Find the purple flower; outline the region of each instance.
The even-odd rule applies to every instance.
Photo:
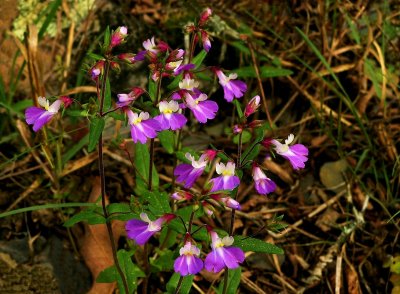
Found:
[[[242,81],[238,80],[236,80],[237,76],[237,74],[233,73],[229,74],[228,78],[221,70],[217,69],[215,71],[219,79],[219,84],[223,87],[224,93],[224,97],[228,102],[232,102],[235,97],[239,98],[243,96],[247,89],[247,85]]]
[[[38,101],[39,105],[43,107],[43,108],[33,106],[26,109],[25,114],[26,121],[29,125],[33,125],[33,129],[36,133],[40,129],[51,120],[54,115],[58,113],[63,100],[57,100],[50,105],[50,102],[44,97],[38,97]]]
[[[196,67],[195,66],[195,65],[191,63],[187,64],[182,65],[182,64],[177,68],[174,70],[174,75],[176,76],[183,72],[184,71],[188,71]]]
[[[174,172],[174,176],[177,177],[176,182],[183,184],[185,188],[191,188],[196,180],[200,177],[204,170],[208,162],[214,158],[216,154],[216,152],[212,150],[207,150],[200,156],[199,160],[195,160],[195,159],[190,153],[186,153],[185,156],[192,164],[180,164],[175,168]]]
[[[255,184],[255,188],[259,194],[264,195],[266,195],[276,190],[276,184],[269,178],[268,178],[258,165],[254,163],[253,166],[252,171],[253,177]]]
[[[141,220],[135,219],[130,220],[126,222],[125,229],[126,229],[128,238],[135,240],[137,244],[142,245],[146,243],[155,233],[160,231],[164,222],[169,221],[176,216],[172,214],[167,214],[153,221],[150,220],[146,213],[142,212],[140,215]]]
[[[185,95],[185,100],[186,104],[188,107],[193,113],[193,114],[197,120],[201,123],[206,123],[208,119],[214,119],[218,110],[218,105],[217,103],[213,101],[207,100],[207,95],[203,93],[198,96],[198,98],[194,98],[190,93],[186,92]]]
[[[206,270],[212,272],[217,273],[221,271],[225,267],[230,269],[234,269],[239,267],[239,263],[243,262],[245,258],[244,252],[240,248],[231,246],[234,241],[233,237],[227,236],[223,238],[219,238],[216,232],[212,231],[210,233],[212,240],[212,250],[207,256],[204,263]]]
[[[143,144],[145,144],[148,138],[155,138],[157,135],[157,131],[161,131],[159,123],[155,120],[150,118],[149,113],[145,112],[141,112],[140,114],[134,113],[129,109],[125,109],[125,111],[128,116],[128,122],[131,126],[131,135],[132,139],[136,144],[139,140]]]
[[[127,94],[121,93],[123,94],[117,94],[119,101],[116,103],[119,108],[124,107],[128,105],[132,102],[136,100],[138,98],[145,92],[142,88],[138,87],[133,87],[131,92]]]
[[[155,42],[154,36],[150,39],[148,39],[143,42],[143,46],[146,51],[149,52],[150,52],[156,55],[159,51],[159,50]]]
[[[216,168],[216,173],[222,176],[220,176],[216,178],[211,179],[210,181],[213,185],[210,191],[211,192],[222,190],[232,190],[238,186],[239,186],[240,182],[240,181],[239,177],[235,176],[235,163],[229,161],[226,165],[222,163],[217,163]]]
[[[308,150],[304,145],[300,144],[296,144],[292,146],[288,146],[293,142],[295,136],[291,133],[285,141],[285,145],[281,143],[276,140],[272,140],[271,142],[274,146],[277,153],[288,160],[289,160],[293,168],[296,170],[300,169],[305,167],[305,162],[309,159],[307,158],[308,154]]]
[[[191,242],[187,241],[184,246],[179,250],[180,256],[174,261],[174,270],[182,276],[198,274],[202,270],[203,266],[203,261],[198,257],[200,254],[200,249],[196,246],[191,244]]]
[[[158,121],[162,130],[168,130],[166,129],[176,130],[181,128],[185,125],[187,121],[186,117],[182,114],[181,113],[177,113],[179,110],[179,106],[178,102],[172,100],[168,102],[166,101],[161,101],[159,104],[159,109],[161,114],[155,117],[154,119]]]

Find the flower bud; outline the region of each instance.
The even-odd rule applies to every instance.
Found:
[[[257,95],[252,98],[246,106],[245,111],[244,113],[246,117],[248,117],[255,112],[256,112],[260,105],[260,96]]]
[[[251,122],[247,125],[248,128],[253,129],[259,127],[261,127],[263,122],[262,120],[255,120]]]
[[[104,65],[105,61],[103,60],[99,60],[89,71],[90,74],[92,79],[95,80],[99,79],[98,78],[102,73],[104,69]]]
[[[207,8],[201,13],[198,25],[200,26],[204,26],[209,19],[212,13],[212,10],[209,8]]]
[[[243,126],[241,125],[234,125],[233,128],[233,132],[234,134],[238,134],[242,132],[243,130]]]
[[[122,27],[118,27],[116,31],[112,34],[111,39],[110,48],[116,47],[122,43],[127,35],[128,32],[127,27],[123,26]]]
[[[65,109],[69,107],[73,102],[73,99],[69,98],[71,97],[65,96],[61,96],[59,99],[63,102],[64,106]]]
[[[272,139],[270,138],[265,138],[261,143],[261,145],[267,149],[271,149],[270,148],[272,144]]]

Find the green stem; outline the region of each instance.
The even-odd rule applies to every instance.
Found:
[[[237,153],[237,164],[238,168],[240,167],[242,151],[242,134],[244,133],[240,133],[239,136],[238,146]],[[236,210],[232,209],[231,216],[229,231],[229,236],[232,236],[233,238],[234,230],[235,214]],[[224,277],[224,279],[223,294],[226,294],[228,282],[228,274],[229,276],[228,268],[225,268]],[[237,188],[234,199],[237,200],[238,192],[238,188]]]
[[[101,200],[103,213],[106,220],[106,225],[111,245],[113,260],[118,273],[120,276],[123,283],[124,289],[126,294],[129,294],[129,288],[124,274],[119,263],[117,255],[117,250],[116,246],[113,232],[112,225],[109,219],[109,216],[106,205],[106,197],[105,178],[105,174],[103,154],[103,134],[101,133],[99,138],[98,145],[98,156],[99,170],[101,186]],[[105,93],[106,83],[108,76],[110,65],[109,61],[107,60],[105,65],[105,69],[101,85],[101,93],[100,101],[99,116],[102,117],[103,115],[103,109],[105,97]]]

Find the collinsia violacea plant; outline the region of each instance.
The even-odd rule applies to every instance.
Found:
[[[127,40],[128,28],[124,26],[119,27],[110,34],[109,43],[103,46],[103,57],[97,59],[88,71],[88,76],[96,84],[98,112],[89,118],[96,122],[105,120],[109,113],[116,112],[120,114],[119,118],[130,132],[129,140],[135,143],[135,157],[150,158],[148,162],[130,160],[136,171],[136,189],[129,208],[135,217],[130,216],[125,225],[126,233],[131,246],[157,245],[157,236],[161,233],[164,239],[158,247],[161,252],[167,245],[175,250],[172,270],[181,276],[194,275],[204,270],[214,273],[238,268],[245,260],[245,255],[232,228],[236,211],[242,208],[237,195],[246,183],[254,183],[254,189],[259,194],[268,197],[278,188],[270,172],[257,161],[262,161],[266,154],[250,152],[263,145],[262,152],[279,155],[288,160],[295,170],[305,168],[305,163],[308,159],[308,149],[302,144],[292,144],[295,136],[291,134],[284,142],[279,138],[265,138],[265,122],[255,118],[260,105],[260,96],[249,97],[247,83],[238,79],[236,74],[216,67],[203,67],[192,60],[198,44],[205,52],[211,52],[212,44],[207,25],[212,16],[212,10],[208,8],[201,13],[198,23],[187,26],[186,30],[191,36],[191,44],[187,51],[180,48],[174,49],[154,35],[142,42],[142,47],[136,52],[127,52],[114,55],[113,51]],[[239,139],[237,154],[228,154],[210,145],[204,151],[194,150],[183,151],[181,139],[215,119],[220,111],[238,98],[250,100],[244,108],[237,111],[242,114],[232,126],[233,132]],[[149,82],[156,86],[152,94],[138,85],[131,85],[130,90],[116,91],[115,107],[103,110],[108,75],[113,71],[118,71],[123,64],[132,64],[139,62],[147,63],[149,72]],[[38,100],[40,107],[30,106],[25,113],[26,121],[36,132],[51,120],[59,111],[63,104],[65,109],[73,101],[68,97],[63,96],[51,103],[41,96]],[[174,168],[168,171],[172,180],[166,185],[152,185],[153,177],[161,168],[153,158],[155,144],[160,151],[167,143],[174,162]],[[199,72],[215,74],[223,91],[223,97],[208,97],[209,89],[204,89]],[[210,228],[211,219],[221,210],[231,212],[231,222],[229,232],[221,232]],[[251,134],[261,130],[262,138],[248,144],[242,142],[242,135],[246,131]],[[103,214],[110,232],[109,213],[102,193]],[[120,267],[115,253],[113,261],[123,282],[126,274]],[[164,93],[162,85],[165,80],[174,81],[175,86]],[[171,245],[168,239],[171,231],[175,231],[179,244]],[[208,231],[209,241],[197,237],[206,225]],[[90,136],[94,136],[97,131],[91,127]],[[182,211],[189,211],[190,216],[183,217]],[[99,150],[101,154],[102,139],[100,135]],[[121,215],[125,214],[121,219],[126,219],[126,209]],[[236,100],[233,107],[240,107]],[[241,238],[241,243],[246,242],[246,238]],[[169,199],[173,204],[173,209],[169,205]],[[244,145],[247,152],[241,152]],[[146,268],[146,275],[151,273]]]

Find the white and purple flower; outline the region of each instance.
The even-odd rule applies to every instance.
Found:
[[[221,239],[216,232],[212,231],[210,233],[212,241],[212,250],[207,256],[204,262],[206,270],[212,272],[216,273],[220,272],[223,268],[234,269],[239,267],[239,263],[243,262],[245,258],[245,254],[240,248],[231,246],[234,241],[233,237],[227,236]]]
[[[275,146],[275,151],[280,155],[288,160],[291,164],[294,169],[297,170],[305,167],[305,163],[308,159],[308,149],[304,145],[300,144],[296,144],[292,146],[288,146],[294,141],[294,135],[290,134],[283,144],[276,140],[275,139],[271,140],[271,144]]]
[[[266,195],[270,193],[275,191],[276,187],[276,184],[269,178],[268,178],[258,165],[254,162],[252,169],[252,173],[255,184],[255,188],[258,193],[262,195]]]
[[[219,84],[223,87],[224,93],[224,97],[228,102],[232,102],[234,98],[239,98],[243,96],[247,89],[247,85],[242,81],[238,80],[236,80],[237,76],[237,74],[233,73],[229,74],[228,78],[221,70],[217,69],[215,71],[219,79]]]
[[[125,229],[126,229],[128,238],[135,240],[138,245],[142,245],[146,243],[155,233],[160,231],[164,222],[170,221],[172,219],[176,216],[172,214],[167,214],[159,218],[154,221],[151,221],[146,213],[142,212],[140,215],[141,220],[137,219],[133,219],[126,222]]]
[[[187,121],[186,117],[182,114],[180,113],[176,113],[180,110],[178,102],[172,100],[168,102],[166,101],[161,101],[159,104],[159,109],[161,114],[155,117],[154,119],[158,121],[162,130],[168,130],[166,129],[176,130],[180,129],[185,125]]]
[[[28,107],[25,111],[25,117],[26,121],[29,125],[33,125],[33,129],[36,133],[40,129],[51,120],[53,116],[57,114],[60,108],[63,101],[59,99],[54,102],[50,105],[50,102],[44,97],[38,97],[38,104],[44,108],[36,107],[37,106]]]
[[[240,184],[240,180],[239,177],[235,176],[235,163],[233,162],[229,162],[225,165],[224,163],[217,163],[216,168],[216,170],[217,174],[221,175],[221,176],[211,179],[210,182],[212,183],[212,187],[210,191],[211,192],[223,190],[232,190],[236,188]]]
[[[198,257],[200,254],[200,250],[197,246],[193,245],[188,240],[183,247],[179,250],[180,256],[174,261],[174,270],[182,276],[198,274],[202,270],[203,266],[203,261]]]
[[[205,123],[210,119],[214,119],[218,110],[218,105],[216,102],[206,99],[208,98],[206,94],[202,93],[196,98],[193,97],[190,93],[186,92],[185,95],[185,101],[187,106],[193,113],[193,114],[197,120],[201,123]]]
[[[133,87],[131,92],[127,94],[121,93],[123,94],[117,94],[118,100],[120,100],[116,103],[119,108],[124,107],[128,105],[132,102],[136,100],[138,98],[145,92],[142,88],[138,87]]]
[[[128,122],[131,127],[131,135],[132,139],[136,144],[139,140],[142,144],[145,144],[148,138],[155,138],[157,135],[157,131],[161,130],[159,123],[155,120],[150,118],[149,113],[145,112],[141,112],[140,114],[134,113],[129,109],[124,109],[128,117]]]
[[[185,156],[192,164],[180,164],[175,168],[174,172],[174,176],[177,177],[176,182],[183,184],[185,188],[191,188],[194,184],[196,180],[200,177],[209,161],[213,160],[217,152],[213,150],[206,150],[200,157],[197,161],[190,153],[186,153]]]

